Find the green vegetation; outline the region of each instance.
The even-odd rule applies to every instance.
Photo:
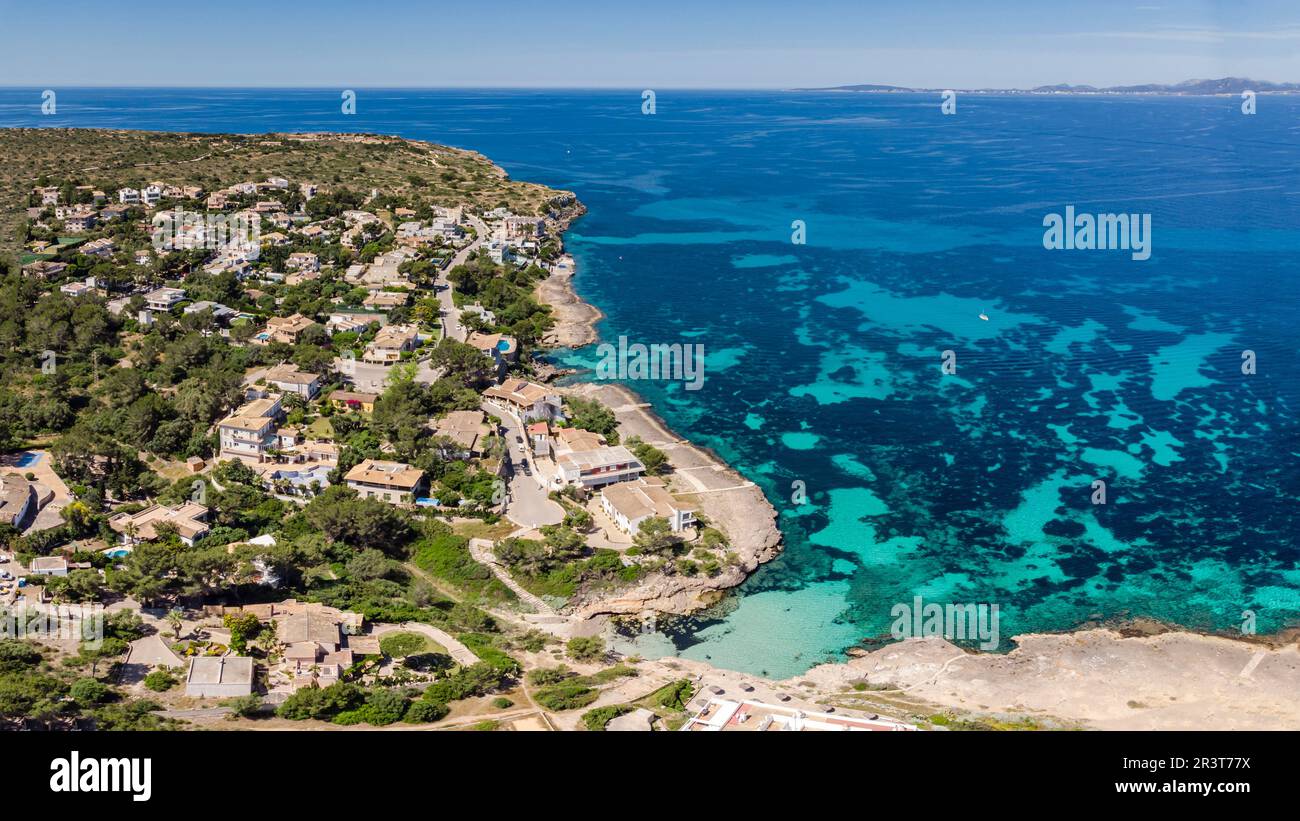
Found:
[[[0,231],[6,244],[14,235],[31,186],[42,176],[91,183],[105,191],[127,186],[139,188],[158,173],[154,166],[166,166],[166,180],[177,185],[201,185],[211,190],[243,180],[262,180],[274,174],[335,184],[344,180],[358,192],[380,187],[391,198],[423,204],[488,208],[504,205],[517,214],[541,214],[557,193],[542,186],[510,180],[478,153],[391,137],[371,137],[361,141],[323,135],[300,137],[285,135],[208,135],[153,132],[39,128],[0,131],[0,154],[6,158],[4,175],[0,177],[0,210],[7,220]],[[307,204],[314,217],[335,215],[357,203],[322,194]],[[91,174],[78,170],[93,163],[97,169]],[[16,249],[0,244],[0,251]],[[384,207],[383,200],[371,206]]]
[[[694,694],[694,685],[688,680],[679,680],[664,686],[647,697],[647,701],[654,706],[676,711],[684,711]]]
[[[564,401],[565,415],[572,427],[591,431],[603,435],[611,446],[618,443],[617,420],[613,412],[596,400],[573,396],[565,396]]]
[[[474,560],[468,551],[469,538],[458,535],[442,522],[428,522],[423,529],[428,535],[414,544],[412,559],[415,565],[437,579],[443,580],[477,600],[487,604],[504,603],[516,599],[515,594],[495,577],[488,568]]]
[[[411,632],[401,632],[384,635],[380,640],[380,648],[384,654],[393,658],[402,658],[431,651],[432,642],[422,634]]]
[[[633,711],[635,708],[630,705],[621,704],[596,708],[584,713],[581,720],[586,729],[592,731],[604,731],[609,721],[617,717]]]
[[[589,637],[575,637],[569,640],[566,646],[568,656],[576,661],[583,662],[593,662],[605,657],[605,642],[600,636],[591,636]]]
[[[521,269],[493,263],[486,250],[481,250],[447,273],[447,278],[454,287],[453,297],[459,305],[476,303],[492,312],[496,323],[487,323],[480,314],[463,314],[462,319],[470,330],[493,333],[505,333],[515,338],[522,351],[532,347],[553,324],[549,308],[538,303],[533,296],[537,283],[546,277],[546,272],[535,265]],[[480,353],[478,361],[480,365],[484,359]]]
[[[542,527],[543,541],[509,537],[496,545],[496,557],[508,566],[513,577],[526,589],[535,595],[564,599],[570,597],[581,587],[589,589],[610,588],[629,584],[640,578],[644,571],[639,565],[624,565],[618,552],[610,549],[589,550],[582,537],[571,528],[561,525]]]
[[[557,712],[581,708],[595,701],[599,694],[597,690],[577,682],[563,682],[537,690],[533,695],[536,702],[548,710]]]
[[[164,692],[173,688],[179,683],[179,678],[168,668],[164,667],[149,673],[144,677],[143,682],[146,688],[155,692]]]
[[[101,679],[95,672],[100,662],[115,655],[111,652],[98,652],[85,648],[76,656],[65,658],[57,667],[46,658],[46,652],[33,643],[14,639],[0,639],[0,729],[11,730],[99,729],[104,730],[151,730],[174,729],[177,723],[153,714],[158,705],[148,700],[134,700]],[[106,625],[106,643],[111,639],[116,643],[122,643],[121,636],[132,627],[119,621],[116,625]]]
[[[643,441],[639,437],[633,436],[624,443],[645,467],[648,475],[659,475],[665,472],[669,467],[666,454],[662,451]]]

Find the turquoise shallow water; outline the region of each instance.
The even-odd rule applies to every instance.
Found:
[[[22,90],[0,90],[0,124],[96,125],[197,130],[335,130],[392,132],[481,150],[519,177],[575,190],[590,210],[571,232],[579,292],[606,312],[604,338],[704,344],[707,378],[702,391],[657,381],[633,384],[679,433],[714,449],[761,485],[779,513],[787,549],[713,611],[638,642],[645,652],[673,652],[757,673],[792,675],[861,641],[887,635],[892,605],[913,601],[997,603],[1002,634],[1069,629],[1091,620],[1145,615],[1200,629],[1231,629],[1252,609],[1263,632],[1300,618],[1296,404],[1298,189],[1294,180],[1300,100],[1273,97],[1249,118],[1229,98],[969,98],[952,118],[927,97],[660,91],[656,116],[642,116],[637,92],[361,91],[356,118],[338,115],[337,94],[329,91],[60,91],[60,117],[41,119]],[[1073,203],[1079,211],[1151,213],[1154,251],[1146,262],[1119,251],[1045,251],[1042,218]],[[559,357],[574,366],[595,365],[593,349]],[[1242,350],[1257,353],[1258,373],[1241,374]],[[1096,480],[1106,482],[1107,504],[1092,504]],[[803,221],[807,243],[791,243],[793,221]],[[792,501],[796,480],[808,489],[806,503]],[[955,355],[956,373],[940,370],[947,351]]]

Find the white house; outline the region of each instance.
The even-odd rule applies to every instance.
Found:
[[[169,287],[161,287],[147,294],[145,300],[147,307],[152,310],[168,312],[185,298],[185,292],[181,289]]]
[[[673,532],[678,532],[695,523],[696,506],[678,501],[661,485],[643,481],[623,482],[607,486],[600,490],[602,509],[626,533],[635,535],[641,523],[652,517],[660,517],[667,520]]]
[[[592,489],[615,483],[634,480],[644,473],[644,467],[628,449],[622,446],[601,446],[596,448],[560,454],[555,457],[556,473],[552,483],[557,487],[571,485]]]
[[[302,371],[292,364],[281,364],[269,370],[265,376],[266,382],[284,392],[297,394],[307,399],[311,399],[319,392],[321,385],[321,375]]]
[[[128,205],[140,203],[140,192],[132,188],[123,188],[118,191],[118,194],[120,203]]]

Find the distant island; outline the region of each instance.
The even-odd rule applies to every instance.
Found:
[[[1259,81],[1244,78],[1227,77],[1218,79],[1187,80],[1176,84],[1164,84],[1154,83],[1124,86],[1095,87],[1088,85],[1060,84],[1034,87],[1029,89],[999,88],[953,89],[969,93],[1000,94],[1138,94],[1196,96],[1219,95],[1236,95],[1248,90],[1261,93],[1288,94],[1300,92],[1300,84]],[[938,93],[947,89],[931,88],[918,88],[876,84],[856,84],[830,87],[792,89],[796,91],[817,92],[897,93]]]

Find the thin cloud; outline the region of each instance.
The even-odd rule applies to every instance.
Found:
[[[1266,31],[1237,31],[1208,28],[1176,27],[1166,27],[1144,31],[1121,31],[1079,32],[1063,35],[1069,37],[1203,43],[1222,43],[1230,41],[1300,41],[1300,26],[1294,25]]]

